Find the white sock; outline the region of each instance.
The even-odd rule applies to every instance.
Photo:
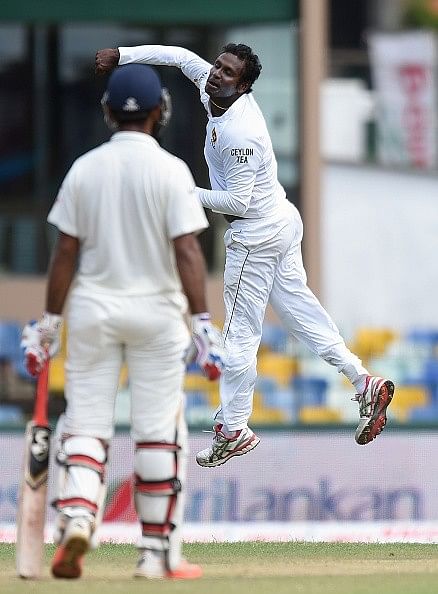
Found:
[[[366,386],[366,381],[367,375],[360,375],[358,378],[353,384],[358,394],[362,394],[365,390]]]
[[[224,435],[228,439],[236,437],[236,434],[238,430],[230,430],[223,424],[221,431]]]

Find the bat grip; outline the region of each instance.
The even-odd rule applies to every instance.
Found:
[[[37,380],[35,403],[33,418],[35,425],[42,426],[48,426],[48,389],[49,367],[49,360],[48,357],[45,361]]]

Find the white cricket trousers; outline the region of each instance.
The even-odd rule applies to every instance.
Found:
[[[112,297],[104,295],[83,295],[72,292],[67,319],[68,329],[65,396],[67,403],[63,428],[64,434],[92,437],[109,442],[114,430],[114,408],[120,371],[124,359],[127,365],[131,398],[131,437],[140,447],[136,448],[134,468],[126,470],[130,474],[134,472],[147,491],[151,482],[167,480],[175,473],[174,478],[178,479],[181,489],[171,507],[169,502],[171,498],[167,491],[159,497],[144,497],[136,491],[136,509],[143,526],[150,526],[143,534],[139,546],[167,551],[169,567],[176,568],[181,560],[181,529],[184,507],[184,491],[187,461],[187,428],[184,415],[183,383],[185,371],[183,356],[189,342],[189,333],[184,320],[185,299],[181,294],[169,295]],[[80,479],[79,468],[71,470],[64,491],[85,498],[90,489]],[[150,525],[171,521],[173,529],[165,539],[151,534]],[[157,442],[175,444],[177,454],[156,447]]]
[[[163,295],[114,297],[100,294],[87,295],[77,294],[73,291],[69,304],[67,319],[68,328],[65,395],[67,403],[64,432],[76,435],[85,435],[107,440],[113,436],[115,400],[118,388],[118,381],[123,361],[127,363],[131,398],[131,434],[134,442],[153,441],[174,441],[176,420],[183,405],[183,385],[185,368],[182,355],[189,342],[189,333],[183,317],[181,297]]]
[[[233,221],[224,236],[226,255],[224,278],[224,293],[225,319],[223,333],[226,356],[226,366],[220,380],[220,406],[216,412],[215,421],[223,423],[228,430],[237,430],[245,427],[251,414],[256,375],[257,354],[262,334],[262,327],[268,300],[287,331],[303,343],[313,352],[345,374],[352,383],[367,372],[358,357],[349,351],[336,326],[307,285],[307,279],[302,260],[301,247],[303,232],[302,220],[296,207],[289,202],[285,202],[280,216],[262,219],[246,219]]]

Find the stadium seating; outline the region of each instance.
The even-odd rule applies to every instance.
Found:
[[[65,383],[65,375],[64,366],[67,349],[66,340],[67,331],[65,321],[62,328],[60,349],[57,355],[51,359],[49,374],[49,391],[55,394],[63,395]]]
[[[438,329],[434,328],[413,328],[406,334],[406,338],[410,343],[416,344],[423,345],[432,350],[438,346]]]
[[[0,425],[22,425],[24,422],[24,416],[22,411],[20,407],[16,405],[10,404],[0,404]]]
[[[260,346],[260,354],[266,351],[275,352],[285,352],[288,340],[288,335],[285,329],[281,325],[266,322],[263,326],[262,335]]]
[[[413,423],[419,423],[423,424],[432,423],[436,424],[438,421],[438,406],[435,402],[427,406],[419,408],[416,407],[411,409],[408,417],[406,422]]]
[[[9,375],[12,371],[17,372],[18,361],[22,359],[22,355],[20,346],[21,336],[21,327],[18,322],[9,320],[0,320],[0,398],[10,398],[9,381]]]
[[[318,424],[338,423],[342,422],[342,415],[339,410],[326,406],[313,406],[309,405],[307,406],[302,406],[299,411],[298,416],[299,422],[303,424]]]
[[[254,394],[253,403],[253,409],[251,417],[251,425],[266,424],[282,424],[288,421],[287,414],[277,407],[271,407],[266,405],[262,394],[256,391]]]
[[[264,352],[266,353],[261,353],[258,359],[257,370],[259,375],[273,378],[281,386],[287,386],[298,371],[298,364],[297,360],[284,353],[270,352]]]
[[[388,414],[395,417],[400,422],[405,422],[409,419],[414,408],[419,408],[428,406],[430,402],[428,391],[424,387],[412,385],[410,386],[396,386],[396,391],[390,408],[388,408]]]
[[[117,425],[129,425],[131,420],[131,411],[130,400],[131,396],[129,386],[125,385],[122,385],[117,394],[115,405],[114,414],[115,421]]]
[[[285,388],[279,387],[271,392],[261,392],[263,399],[264,406],[268,409],[280,410],[282,416],[283,422],[291,423],[296,421],[296,417],[294,405],[294,395],[292,389],[287,387]]]
[[[438,404],[438,358],[430,358],[425,361],[423,370],[423,374],[422,378],[424,383],[428,388],[432,399],[435,404]]]
[[[312,408],[323,408],[326,404],[326,398],[328,386],[328,382],[323,378],[297,376],[292,380],[291,385],[293,396],[293,406],[294,416],[300,418],[300,413],[303,408],[311,407]]]
[[[258,360],[257,377],[251,425],[283,425],[297,422],[303,424],[357,422],[357,403],[351,401],[354,391],[349,382],[331,366],[286,335],[284,329],[274,324],[265,324]],[[357,331],[354,344],[366,359],[366,364],[372,373],[389,377],[396,383],[396,393],[388,413],[389,418],[400,423],[438,423],[438,331],[434,329],[415,329],[400,336],[385,328],[362,328]],[[11,391],[23,381],[29,382],[30,377],[25,369],[20,345],[21,327],[17,321],[5,320],[0,322],[0,391],[3,400],[13,398]],[[186,407],[188,423],[210,427],[214,412],[219,403],[219,384],[206,379],[197,365],[192,363],[188,368],[185,380]],[[66,340],[64,327],[61,352],[52,360],[49,383],[51,393],[63,395],[65,386],[64,366],[66,354]],[[129,422],[129,381],[127,368],[123,365],[119,381],[119,402],[116,406],[116,419],[123,424]],[[16,410],[4,409],[2,418],[16,418]],[[18,380],[10,383],[11,370]]]
[[[357,329],[355,338],[350,346],[351,350],[361,358],[365,363],[371,356],[379,356],[384,354],[387,348],[396,338],[396,333],[390,329],[384,328],[376,328],[365,327]]]
[[[21,353],[20,345],[21,337],[21,327],[19,323],[15,321],[5,320],[0,320],[0,361],[13,362]]]

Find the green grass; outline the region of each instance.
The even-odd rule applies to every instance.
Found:
[[[201,580],[190,582],[149,581],[132,577],[137,555],[134,547],[126,545],[104,545],[87,556],[83,579],[79,580],[53,580],[49,574],[49,561],[54,549],[51,545],[46,547],[46,559],[44,577],[38,581],[27,581],[16,578],[14,565],[15,545],[0,544],[0,594],[42,593],[125,594],[149,593],[160,594],[174,593],[179,594],[241,594],[245,592],[252,594],[374,594],[434,594],[438,592],[438,545],[406,544],[286,543],[230,543],[192,544],[184,546],[184,553],[190,561],[200,563],[204,569],[204,576]]]

